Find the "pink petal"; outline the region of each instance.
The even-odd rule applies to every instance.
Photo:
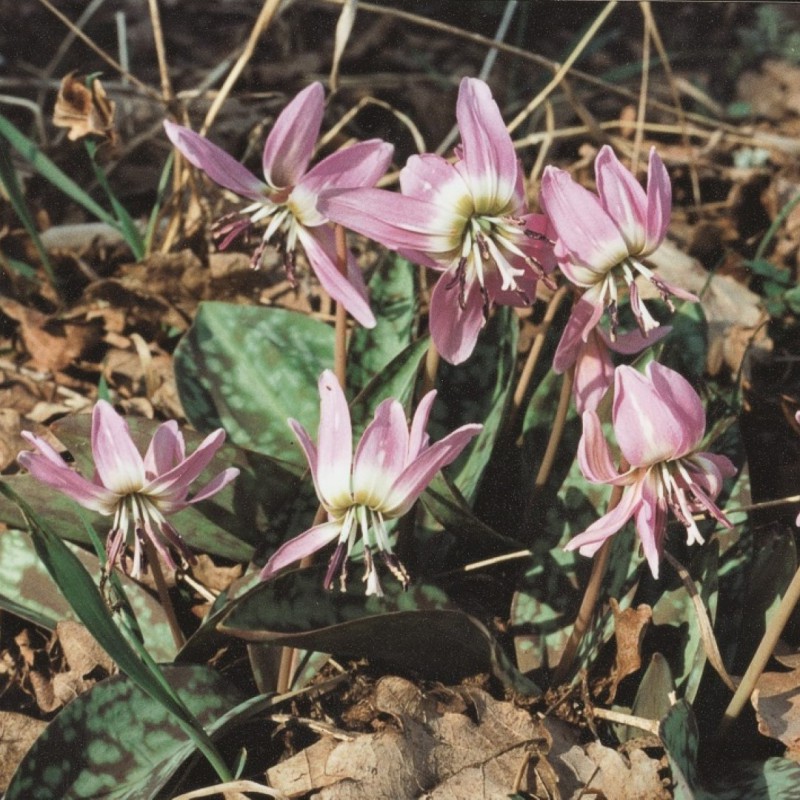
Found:
[[[518,162],[511,138],[504,123],[498,107],[487,84],[478,79],[465,78],[461,81],[457,103],[457,118],[462,141],[463,162],[469,177],[470,188],[474,199],[476,213],[498,213],[505,208],[514,195],[518,177]]]
[[[484,324],[483,309],[483,300],[478,282],[474,281],[466,287],[465,307],[461,309],[460,300],[460,286],[452,271],[445,273],[440,277],[431,294],[429,321],[431,336],[438,351],[445,360],[454,365],[460,364],[470,356],[474,349],[478,335]]]
[[[89,481],[72,469],[62,460],[59,466],[48,455],[35,453],[31,451],[24,451],[18,454],[17,460],[37,481],[66,495],[84,507],[105,515],[111,515],[115,510],[119,496],[114,492]]]
[[[577,457],[581,471],[586,479],[594,483],[620,484],[630,482],[626,474],[621,475],[613,464],[608,444],[603,434],[602,426],[599,418],[595,411],[587,410],[582,414],[583,432],[578,447]]]
[[[382,504],[393,484],[406,466],[409,447],[409,432],[403,407],[397,400],[387,399],[380,403],[375,412],[374,418],[364,431],[355,453],[353,471],[353,498],[356,503],[374,507]]]
[[[160,425],[156,430],[151,440],[144,458],[144,468],[147,479],[151,479],[166,472],[185,459],[185,446],[183,437],[180,432],[176,421],[171,420]]]
[[[400,173],[400,186],[403,195],[432,203],[445,202],[465,202],[471,206],[472,202],[469,189],[463,178],[450,162],[435,154],[421,154],[410,156]],[[470,210],[464,209],[466,215]]]
[[[142,458],[131,438],[127,424],[108,402],[99,399],[92,411],[91,445],[97,477],[104,486],[118,494],[127,494],[140,490],[145,482],[144,466]]]
[[[174,502],[184,500],[191,484],[208,466],[216,453],[224,443],[226,436],[224,429],[217,429],[207,436],[193,453],[171,469],[155,478],[142,489],[143,493]]]
[[[652,361],[647,368],[647,376],[628,366],[618,366],[615,376],[615,393],[613,405],[613,421],[615,434],[622,453],[632,466],[647,466],[685,455],[700,440],[695,438],[698,431],[702,434],[705,419],[702,404],[691,386],[682,377]],[[658,387],[654,382],[654,376],[658,376]],[[670,381],[674,381],[673,388],[669,386]]]
[[[428,446],[429,438],[426,431],[429,418],[437,394],[436,390],[431,390],[419,401],[411,424],[408,447],[408,452],[406,463],[410,463]]]
[[[189,503],[192,504],[205,500],[217,493],[234,480],[240,473],[240,469],[233,467],[228,467],[216,476],[192,497]]]
[[[544,169],[539,200],[548,215],[562,245],[577,263],[601,275],[629,255],[626,243],[617,227],[596,196],[573,180],[565,171],[549,166]]]
[[[654,578],[658,580],[660,560],[663,549],[666,531],[667,517],[667,507],[665,502],[659,502],[658,495],[654,481],[649,476],[642,482],[642,500],[636,512],[636,525],[637,533],[641,542],[643,552]]]
[[[556,374],[562,374],[575,363],[583,345],[588,338],[593,327],[592,322],[596,325],[603,311],[603,306],[586,302],[585,295],[574,304],[558,345],[553,362],[553,368]]]
[[[648,171],[647,195],[646,242],[641,254],[646,255],[654,251],[662,242],[666,235],[670,220],[672,196],[671,184],[668,172],[653,146],[650,152]]]
[[[321,500],[330,507],[343,507],[351,504],[352,430],[349,410],[345,396],[334,373],[326,369],[319,378],[320,406],[320,418],[317,442],[317,482]]]
[[[407,249],[418,250],[428,253],[449,253],[460,244],[460,238],[454,237],[453,226],[459,219],[451,209],[443,208],[432,203],[380,189],[365,188],[339,191],[329,190],[321,194],[317,206],[320,212],[330,220],[376,241],[391,249]]]
[[[614,374],[614,367],[607,347],[599,335],[594,330],[589,336],[588,340],[579,350],[575,365],[573,392],[577,411],[581,415],[587,410],[596,410],[609,387],[613,384]]]
[[[638,483],[624,488],[620,501],[617,506],[588,527],[585,531],[571,539],[563,548],[568,551],[579,550],[582,555],[592,557],[606,540],[620,530],[636,512],[641,500],[641,487]]]
[[[657,343],[668,335],[672,330],[672,326],[662,325],[649,332],[646,337],[640,330],[635,329],[623,334],[619,334],[614,341],[601,329],[597,327],[597,333],[603,340],[608,348],[618,353],[626,355],[633,355]]]
[[[385,517],[392,518],[401,516],[408,511],[439,470],[456,459],[469,443],[484,427],[479,424],[469,424],[461,427],[425,450],[405,469],[392,486],[387,502],[387,506],[383,511]]]
[[[605,145],[600,150],[595,161],[595,170],[598,193],[603,207],[616,224],[626,242],[629,252],[633,254],[640,254],[643,250],[647,236],[646,229],[648,206],[646,193],[634,177],[619,161],[611,147]]]
[[[281,545],[268,561],[260,573],[260,580],[269,580],[282,569],[316,552],[338,537],[341,531],[341,522],[333,521],[313,527]]]
[[[295,435],[305,454],[313,480],[317,496],[325,504],[326,500],[320,489],[317,476],[318,472],[318,459],[317,448],[306,431],[300,423],[295,420],[290,418],[288,423]]]
[[[304,174],[314,151],[324,112],[324,89],[318,81],[305,88],[287,105],[278,117],[266,141],[262,159],[264,174],[267,184],[277,189],[294,186]]]
[[[377,322],[369,305],[366,286],[361,272],[348,252],[347,276],[343,275],[338,266],[334,231],[326,225],[308,229],[301,226],[297,226],[297,236],[303,247],[309,262],[321,285],[330,296],[339,303],[362,325],[367,328],[373,328]]]
[[[178,125],[166,120],[164,124],[168,137],[173,144],[192,165],[203,171],[216,183],[243,197],[255,200],[263,200],[266,186],[239,162],[212,142],[187,128]]]
[[[371,187],[382,177],[390,165],[394,150],[393,146],[376,138],[358,143],[329,155],[312,168],[298,183],[317,195],[325,189],[345,189]]]

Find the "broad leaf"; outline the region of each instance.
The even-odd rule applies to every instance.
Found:
[[[192,424],[203,432],[223,426],[234,443],[251,450],[304,466],[304,458],[287,423],[289,417],[296,419],[310,431],[316,431],[319,415],[318,376],[333,363],[333,329],[311,317],[283,309],[235,305],[219,302],[201,303],[193,324],[176,349],[174,366],[181,401]]]
[[[451,681],[476,673],[491,672],[515,690],[529,694],[538,692],[535,686],[515,670],[483,623],[454,606],[441,590],[431,585],[413,584],[406,593],[391,576],[384,576],[385,598],[365,597],[360,582],[352,578],[345,592],[324,591],[322,582],[326,567],[322,565],[290,573],[260,584],[232,603],[221,625],[221,630],[245,639],[330,653],[340,657],[368,658],[404,669],[412,669],[426,676]]]
[[[112,800],[156,798],[180,765],[196,752],[195,744],[177,724],[173,716],[126,677],[118,675],[96,684],[91,690],[70,702],[42,733],[17,769],[6,794],[6,800],[73,800],[103,797]],[[164,667],[164,674],[171,687],[204,727],[209,728],[242,700],[241,692],[212,669],[201,666]]]

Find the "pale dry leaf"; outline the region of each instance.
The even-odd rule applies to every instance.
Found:
[[[18,453],[22,450],[27,448],[27,444],[20,434],[21,428],[21,417],[18,411],[12,408],[0,408],[0,470],[4,470],[14,462]]]
[[[641,645],[647,627],[652,619],[652,608],[646,604],[639,605],[636,609],[628,608],[621,610],[616,599],[610,597],[610,602],[615,624],[616,655],[610,690],[609,703],[613,701],[619,684],[623,679],[639,670],[641,666]]]
[[[764,353],[772,351],[773,342],[768,335],[765,323],[769,318],[760,297],[729,276],[712,275],[694,258],[685,254],[668,240],[646,259],[656,270],[658,277],[669,283],[676,285],[701,297],[701,302],[708,324],[708,352],[706,368],[711,375],[717,374],[725,364],[733,374],[738,373],[748,349]],[[651,299],[660,296],[650,280],[636,280],[642,299]]]
[[[63,652],[70,669],[84,676],[92,672],[98,667],[102,668],[107,674],[111,674],[115,668],[114,662],[84,625],[76,621],[70,620],[63,620],[57,623],[56,632]]]
[[[787,673],[766,672],[761,675],[751,696],[751,702],[756,712],[759,731],[764,735],[782,742],[787,748],[786,757],[800,761],[800,665],[800,652],[788,653],[784,650],[779,660],[788,666],[792,665],[796,667]]]
[[[91,81],[91,87],[87,86],[85,80],[75,77],[75,72],[71,72],[62,79],[55,105],[53,117],[53,125],[68,129],[68,138],[73,141],[89,135],[96,135],[107,139],[113,144],[116,140],[116,132],[114,126],[115,103],[109,99],[99,79],[95,78]]]
[[[6,711],[0,711],[0,752],[2,756],[0,760],[0,792],[5,792],[17,767],[32,745],[47,726],[47,723],[18,713]]]

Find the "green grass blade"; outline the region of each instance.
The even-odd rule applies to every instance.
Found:
[[[174,715],[181,726],[207,758],[223,782],[230,779],[230,773],[208,735],[168,683],[161,672],[143,649],[139,654],[116,625],[112,616],[91,576],[59,537],[43,525],[31,508],[6,483],[0,482],[0,492],[16,504],[26,520],[37,554],[77,616],[98,642],[136,685]]]
[[[158,218],[172,171],[174,160],[174,149],[168,155],[161,173],[157,189],[156,199],[149,217],[144,237],[145,251],[148,255],[151,252],[153,239]]]
[[[28,138],[7,119],[0,113],[0,135],[8,141],[33,168],[65,194],[100,220],[119,230],[120,226],[119,222],[71,179]]]
[[[0,147],[0,181],[16,213],[32,241],[42,262],[44,268],[52,285],[57,288],[58,284],[51,262],[42,242],[36,227],[25,202],[8,149]]]

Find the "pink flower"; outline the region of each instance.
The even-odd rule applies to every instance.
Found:
[[[284,567],[305,557],[338,539],[325,579],[325,588],[330,589],[335,576],[339,576],[341,590],[345,588],[348,558],[360,530],[364,546],[366,594],[383,595],[372,555],[377,551],[391,572],[406,586],[410,578],[392,550],[384,521],[406,514],[439,469],[451,463],[482,428],[479,424],[465,425],[430,446],[425,430],[436,392],[431,390],[420,402],[409,429],[402,406],[397,400],[387,399],[378,406],[372,422],[367,426],[353,456],[350,414],[344,394],[334,374],[326,370],[319,378],[321,409],[317,446],[297,420],[288,420],[307,458],[318,496],[328,515],[328,521],[314,527],[282,545],[269,560],[262,571],[261,579],[269,579]]]
[[[107,402],[99,400],[92,411],[91,444],[96,472],[91,482],[69,467],[58,453],[44,440],[28,432],[21,435],[39,451],[22,451],[17,460],[40,482],[67,495],[85,508],[114,518],[107,545],[107,569],[111,568],[124,549],[130,529],[134,531],[134,555],[133,578],[140,575],[144,559],[142,540],[149,539],[169,566],[176,568],[167,545],[171,545],[183,557],[192,562],[194,558],[181,536],[164,517],[216,494],[239,474],[238,468],[227,468],[187,501],[189,486],[209,464],[226,437],[221,428],[207,436],[194,453],[187,457],[183,438],[175,421],[166,422],[157,427],[143,460],[132,440],[126,423]]]
[[[586,342],[590,330],[596,326],[605,308],[609,310],[611,322],[611,338],[615,337],[618,324],[618,284],[620,280],[628,287],[631,309],[644,336],[659,325],[641,301],[634,279],[638,273],[651,280],[672,311],[671,295],[696,302],[697,296],[662,281],[639,260],[654,252],[663,241],[669,224],[671,204],[671,186],[666,168],[653,147],[650,152],[646,193],[630,172],[623,167],[610,147],[603,146],[596,157],[595,170],[598,195],[593,194],[573,180],[565,171],[549,166],[545,168],[541,184],[540,201],[557,236],[555,251],[561,270],[570,281],[585,290],[566,326],[562,339],[568,348],[579,338]],[[587,314],[577,308],[582,305],[591,311]]]
[[[444,272],[431,293],[430,328],[435,346],[446,360],[456,365],[469,357],[492,304],[527,305],[534,301],[537,280],[555,266],[550,243],[545,238],[547,227],[545,217],[527,212],[524,177],[511,140],[488,86],[478,79],[463,78],[457,101],[457,116],[462,139],[454,165],[434,153],[410,157],[400,176],[402,195],[373,188],[342,192],[329,191],[320,197],[319,207],[330,219],[396,250],[413,262]]]
[[[578,449],[579,464],[584,475],[591,482],[624,486],[619,504],[568,543],[567,550],[579,549],[582,555],[592,556],[606,539],[622,528],[633,516],[644,553],[654,577],[658,577],[659,559],[663,549],[667,518],[670,509],[686,528],[689,544],[703,541],[693,517],[696,512],[704,511],[729,528],[730,523],[714,502],[722,487],[723,478],[735,475],[736,469],[727,457],[697,450],[705,430],[705,413],[699,396],[682,376],[657,362],[647,364],[646,376],[627,366],[616,368],[614,383],[615,389],[612,413],[614,431],[622,455],[631,467],[620,474],[613,465],[608,445],[603,435],[600,419],[593,410],[583,413],[584,431]]]
[[[252,266],[258,267],[267,244],[274,238],[278,240],[289,278],[294,281],[295,252],[298,244],[302,245],[309,263],[324,289],[365,327],[374,327],[375,319],[369,305],[363,276],[352,258],[348,259],[348,275],[343,277],[337,266],[333,231],[326,218],[317,209],[318,194],[325,189],[372,186],[385,172],[392,158],[393,146],[376,139],[356,144],[329,156],[308,171],[323,117],[325,92],[318,81],[300,92],[278,117],[266,141],[263,156],[264,183],[236,160],[205,138],[188,129],[168,121],[164,123],[168,137],[189,162],[206,173],[214,182],[253,202],[240,212],[220,220],[214,234],[221,239],[220,248],[224,249],[241,233],[257,223],[266,222],[266,229],[252,259]]]

